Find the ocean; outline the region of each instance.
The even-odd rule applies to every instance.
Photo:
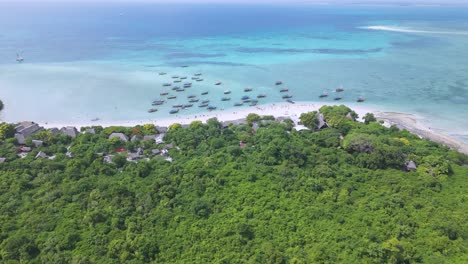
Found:
[[[364,105],[374,109],[416,114],[434,130],[468,141],[468,7],[288,5],[257,5],[103,4],[92,3],[82,4],[62,3],[38,4],[0,3],[0,98],[7,106],[0,116],[3,121],[12,122],[31,120],[38,122],[72,123],[97,118],[107,122],[116,121],[167,118],[173,105],[187,103],[187,96],[192,94],[220,109],[232,109],[245,93],[243,88],[252,87],[251,98],[265,92],[267,97],[259,100],[259,104],[284,102],[274,82],[282,81],[295,101],[326,102],[335,104],[336,88],[341,86],[346,90],[338,95],[343,99],[338,102],[354,106],[358,97],[366,97]],[[194,85],[183,92],[175,92],[161,84],[173,81],[173,75],[188,77],[179,84],[191,81]],[[164,90],[178,97],[161,105],[156,113],[148,113],[152,101],[159,98]],[[207,109],[195,107],[180,110],[179,115],[199,113]],[[231,90],[230,101],[221,102],[224,90]],[[203,81],[190,80],[195,73],[202,73]],[[25,59],[21,64],[16,61],[17,52]],[[330,93],[328,98],[319,99],[319,95],[325,92]],[[205,96],[200,95],[205,91],[210,93]],[[214,85],[218,80],[222,85]]]

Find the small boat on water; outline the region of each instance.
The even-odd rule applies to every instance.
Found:
[[[198,80],[200,78],[196,77],[192,77],[191,80]]]
[[[162,76],[168,74],[164,72],[161,72],[158,74]]]
[[[203,99],[202,104],[206,104],[210,102],[210,100],[204,100]]]
[[[193,98],[189,100],[190,103],[199,102],[199,99]]]
[[[244,92],[250,92],[254,89],[250,88],[246,88],[245,87]]]
[[[225,101],[229,101],[232,99],[229,97],[224,97],[220,100]]]
[[[256,106],[258,104],[258,100],[252,100],[249,105],[250,106]]]
[[[336,92],[343,92],[344,90],[344,89],[341,85],[340,87],[335,89]]]
[[[241,100],[246,101],[244,100],[249,100],[250,98],[251,97],[245,95],[241,97]]]
[[[296,103],[291,99],[290,99],[285,100],[289,103],[294,104]]]
[[[323,98],[328,97],[328,92],[323,92],[319,97],[319,98]]]
[[[205,80],[201,78],[199,78],[195,80],[198,82],[201,82]]]
[[[214,110],[218,107],[214,106],[208,106],[207,109],[211,111],[212,110]]]
[[[178,92],[182,92],[186,90],[183,88],[179,88],[175,90]]]
[[[360,96],[357,100],[358,103],[360,103],[365,101],[365,98],[361,96],[361,98]]]
[[[264,94],[260,94],[256,97],[259,98],[264,98],[268,95]]]
[[[168,92],[162,92],[161,91],[160,96],[165,96],[169,94]]]
[[[152,108],[147,111],[149,113],[153,113],[159,110],[155,109],[157,108]]]
[[[188,68],[190,66],[186,65],[182,65],[181,68]]]
[[[293,97],[292,95],[288,94],[287,95],[283,95],[282,98],[285,99],[289,99]]]
[[[161,99],[155,99],[157,100],[153,100],[152,105],[162,105],[165,101]]]
[[[171,109],[169,113],[171,114],[175,114],[179,112],[179,109],[173,109],[172,111]]]
[[[176,75],[175,75],[170,78],[174,79],[178,79],[180,77]]]
[[[174,107],[172,108],[180,108],[184,106],[181,104],[176,104],[172,106]]]
[[[170,95],[172,96],[169,96],[166,98],[171,99],[175,99],[178,97],[174,95]]]
[[[187,97],[188,98],[195,98],[197,96],[192,94]]]
[[[230,90],[226,90],[225,89],[224,94],[230,94],[232,92]]]
[[[216,82],[215,85],[221,85],[223,83],[221,82]]]
[[[240,102],[238,102],[233,105],[235,106],[241,106],[244,104]]]
[[[174,80],[174,83],[181,83],[183,81],[181,80]]]
[[[290,90],[287,88],[283,88],[279,91],[282,92],[287,92]]]
[[[282,81],[278,81],[274,84],[277,85],[282,85],[284,83]]]
[[[201,95],[206,95],[210,92],[206,91],[204,92],[202,92]]]
[[[195,73],[194,76],[201,76],[203,74],[201,73]]]
[[[179,78],[182,80],[188,79],[186,78],[188,77],[184,76]]]
[[[190,83],[186,83],[185,85],[184,83],[184,88],[189,88],[193,85]]]
[[[173,84],[169,83],[164,83],[163,86],[168,87],[166,86],[171,86]]]
[[[207,107],[208,105],[208,103],[202,103],[198,105],[198,107],[203,108],[203,107]]]
[[[341,100],[343,98],[341,97],[337,96],[339,97],[335,97],[334,100],[337,101]]]
[[[90,120],[93,122],[96,122],[100,120],[100,118],[95,118]]]
[[[193,104],[189,103],[188,104],[184,104],[183,106],[184,108],[188,108],[193,106]]]
[[[18,63],[22,63],[24,60],[23,56],[19,53],[17,53],[16,60]]]

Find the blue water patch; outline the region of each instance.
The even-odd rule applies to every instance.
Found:
[[[227,55],[222,53],[213,54],[195,53],[171,53],[164,56],[165,59],[177,59],[196,58],[209,58],[224,57]]]
[[[309,53],[324,54],[347,55],[353,55],[371,53],[376,53],[382,51],[382,48],[364,49],[330,49],[332,48],[326,49],[308,49],[286,48],[239,48],[235,51],[243,53],[278,53],[276,54],[285,53]]]

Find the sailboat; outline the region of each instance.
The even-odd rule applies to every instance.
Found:
[[[23,56],[19,53],[17,53],[16,60],[18,63],[22,63],[24,60]]]

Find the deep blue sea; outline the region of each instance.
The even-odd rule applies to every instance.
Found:
[[[219,108],[232,108],[235,98],[241,98],[244,87],[253,87],[256,93],[269,94],[259,103],[270,103],[283,101],[274,84],[279,79],[287,85],[297,101],[319,101],[318,95],[327,90],[331,97],[322,101],[333,103],[333,90],[341,85],[345,88],[342,103],[353,105],[357,97],[366,96],[365,105],[379,110],[412,113],[421,116],[435,129],[468,141],[468,7],[452,7],[275,5],[205,5],[119,4],[12,4],[0,3],[0,97],[7,106],[1,117],[5,121],[33,120],[40,122],[73,122],[98,117],[102,120],[113,121],[168,117],[172,102],[159,107],[157,113],[148,114],[147,110],[162,91],[169,90],[161,84],[172,81],[172,75],[192,77],[194,73],[202,73],[204,82],[194,82],[193,87],[177,95],[174,103],[185,103],[187,94],[199,94],[203,91],[211,92],[203,99],[208,99]],[[233,101],[220,102],[225,89],[231,90]],[[201,112],[203,108],[194,107],[180,112],[190,114]],[[16,53],[25,58],[23,63],[16,63]],[[385,26],[384,30],[372,30],[368,26]],[[215,81],[224,82],[221,86],[214,86]]]

